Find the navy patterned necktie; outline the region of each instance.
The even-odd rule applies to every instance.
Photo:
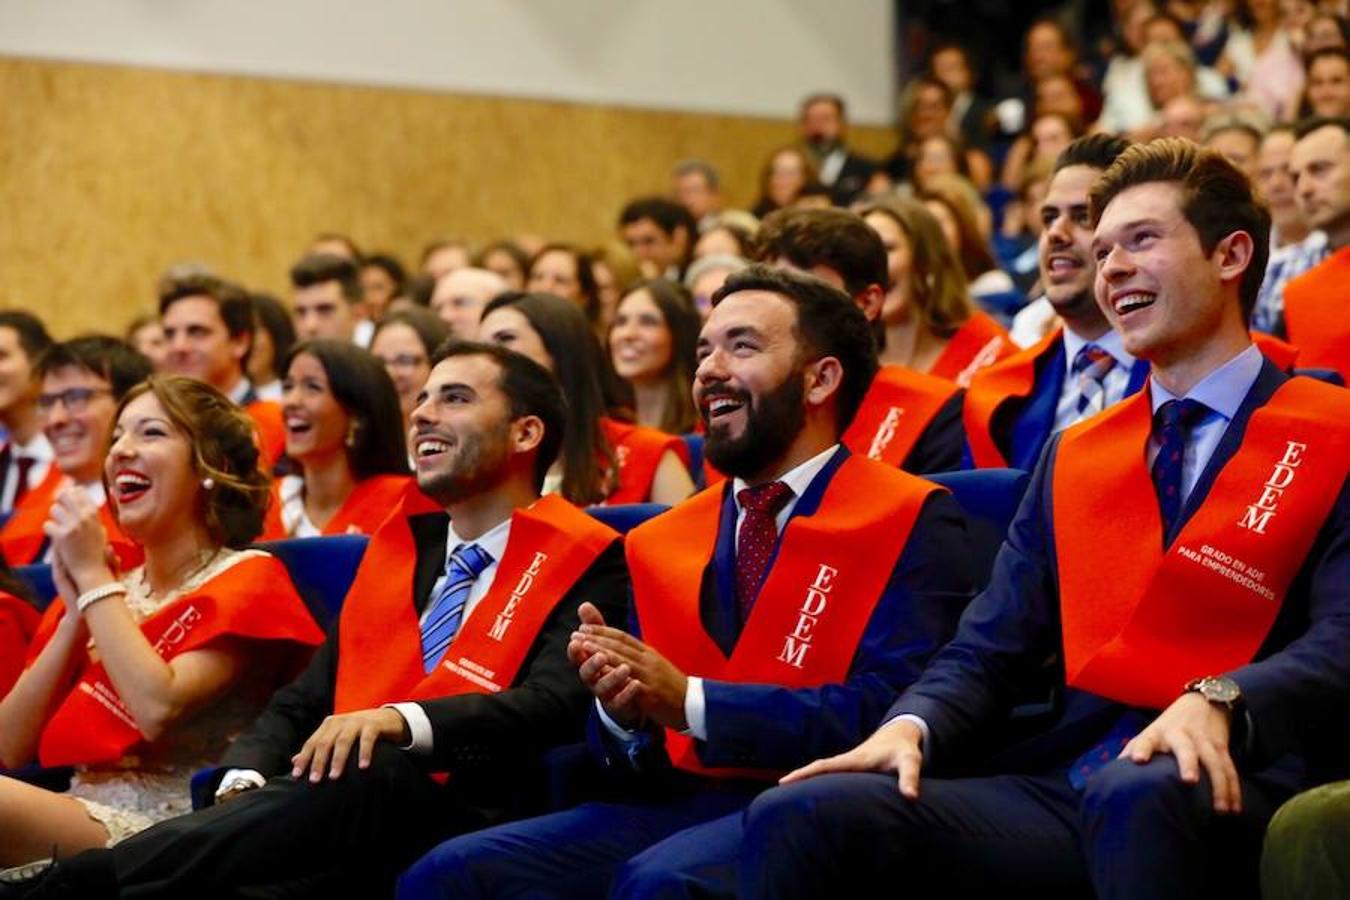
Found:
[[[430,604],[421,628],[421,639],[425,672],[431,673],[459,629],[472,587],[477,578],[493,561],[493,557],[476,544],[462,544],[452,552],[447,562],[444,582]]]
[[[1078,395],[1075,406],[1075,410],[1079,418],[1086,418],[1104,410],[1106,403],[1105,377],[1116,367],[1116,361],[1111,354],[1095,344],[1086,344],[1079,350],[1072,367],[1075,376]]]
[[[1158,443],[1158,451],[1151,472],[1164,527],[1164,535],[1171,535],[1183,505],[1182,488],[1182,465],[1187,441],[1193,428],[1210,409],[1196,400],[1170,400],[1161,405],[1154,415],[1153,430]]]

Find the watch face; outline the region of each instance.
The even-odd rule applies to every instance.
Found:
[[[1240,696],[1240,690],[1238,686],[1232,679],[1223,677],[1205,679],[1198,687],[1201,693],[1207,699],[1213,702],[1230,705],[1236,702]]]

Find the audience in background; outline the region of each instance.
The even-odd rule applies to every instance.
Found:
[[[144,314],[135,317],[125,330],[125,338],[130,345],[150,360],[156,371],[164,371],[167,354],[167,345],[159,318],[153,314]]]
[[[850,150],[846,145],[847,115],[845,99],[836,94],[813,94],[800,103],[798,124],[801,142],[812,156],[819,182],[830,190],[830,199],[834,205],[847,206],[867,189],[876,168],[875,162]]]
[[[723,207],[719,174],[711,164],[703,160],[692,159],[679,162],[671,171],[672,197],[688,211],[700,231],[713,221]]]
[[[503,280],[506,286],[504,290],[524,290],[529,264],[529,257],[519,245],[509,240],[500,240],[487,244],[473,260],[472,266],[494,272]]]
[[[1326,234],[1311,228],[1297,199],[1293,177],[1289,163],[1296,139],[1293,127],[1277,126],[1263,138],[1259,152],[1255,182],[1272,215],[1271,254],[1251,322],[1253,330],[1281,336],[1285,333],[1284,314],[1284,288],[1286,283],[1319,263],[1326,256]]]
[[[1350,115],[1350,54],[1342,47],[1322,49],[1309,56],[1307,62],[1307,79],[1304,103],[1308,115],[1324,117],[1342,117]]]
[[[4,444],[0,449],[0,516],[10,515],[26,492],[42,484],[53,472],[53,450],[42,430],[42,420],[38,405],[41,384],[36,368],[40,357],[52,343],[44,325],[36,316],[21,310],[0,310],[0,422],[5,434]]]
[[[611,241],[596,249],[592,254],[592,272],[599,298],[600,308],[597,334],[606,332],[613,318],[615,310],[625,288],[642,278],[638,262],[626,245],[616,241]]]
[[[549,243],[542,247],[531,259],[527,274],[526,291],[548,293],[568,299],[579,307],[593,326],[597,326],[600,318],[600,299],[590,255],[579,248],[566,243]]]
[[[991,218],[989,210],[968,183],[956,176],[935,177],[918,196],[938,222],[942,233],[960,262],[966,277],[970,295],[978,300],[987,296],[1005,295],[1016,289],[1008,273],[999,269],[991,248]]]
[[[304,257],[291,268],[292,304],[297,337],[302,340],[325,338],[354,342],[361,346],[368,345],[372,325],[363,318],[363,305],[361,281],[357,265],[350,260],[330,255],[317,254]]]
[[[631,388],[635,423],[674,435],[693,432],[699,422],[690,392],[695,366],[695,346],[702,321],[688,292],[680,285],[662,279],[640,282],[621,299],[608,332],[608,349],[615,373]]]
[[[84,492],[98,516],[121,570],[129,569],[141,561],[140,547],[123,535],[112,515],[103,479],[105,458],[113,429],[115,412],[126,393],[153,373],[150,361],[123,341],[109,336],[93,335],[53,344],[41,355],[35,373],[42,387],[37,399],[43,431],[53,449],[54,463],[47,477],[24,494],[0,532],[0,551],[8,565],[21,565],[50,561],[52,545],[45,529],[57,498],[71,486]]]
[[[342,233],[328,232],[318,235],[307,249],[305,255],[324,255],[335,256],[348,261],[359,267],[363,258],[362,251],[352,238]]]
[[[279,401],[282,392],[280,380],[284,373],[283,363],[296,339],[295,329],[290,312],[274,297],[268,294],[255,293],[251,297],[255,319],[254,339],[246,362],[246,373],[260,399]]]
[[[710,255],[730,256],[746,258],[754,235],[758,228],[759,220],[751,213],[740,211],[729,211],[719,216],[716,221],[700,235],[693,252],[693,259],[699,259]]]
[[[578,506],[640,502],[675,503],[692,493],[693,483],[687,468],[687,449],[679,438],[613,418],[614,398],[605,391],[615,380],[607,358],[579,307],[555,295],[511,293],[499,296],[487,305],[479,328],[479,339],[523,353],[555,374],[567,399],[567,419],[561,452],[545,478],[544,493],[557,493]]]
[[[394,299],[402,295],[407,276],[404,266],[393,254],[378,252],[364,256],[360,266],[360,278],[366,318],[376,323],[387,311]]]
[[[724,282],[729,275],[746,267],[746,259],[740,255],[720,254],[698,256],[685,273],[684,286],[691,296],[694,305],[701,318],[705,320],[711,310],[711,297]]]
[[[506,281],[500,275],[485,269],[466,267],[450,272],[436,282],[429,301],[430,309],[446,323],[455,337],[465,340],[475,340],[483,309],[492,298],[508,290]]]
[[[411,424],[411,414],[417,403],[417,398],[430,372],[430,361],[435,351],[451,334],[450,326],[429,309],[409,306],[392,311],[379,321],[369,350],[384,366],[393,382],[398,398],[405,437]]]
[[[286,464],[291,473],[278,480],[267,529],[267,537],[308,537],[322,534],[373,533],[406,491],[410,482],[406,438],[394,384],[380,362],[367,352],[346,342],[326,338],[299,342],[287,356],[282,407],[286,428]]]
[[[754,215],[761,219],[773,211],[790,207],[797,202],[806,188],[819,183],[815,163],[804,150],[795,146],[786,146],[773,151],[767,158],[761,171],[759,185],[759,198],[750,210]]]
[[[688,264],[698,229],[693,217],[682,205],[661,197],[643,197],[629,202],[620,212],[618,226],[621,237],[637,261],[643,276],[648,278],[663,277],[678,281]]]
[[[419,271],[438,280],[453,271],[471,265],[471,254],[469,248],[463,241],[447,238],[441,238],[433,241],[424,247],[419,259]]]

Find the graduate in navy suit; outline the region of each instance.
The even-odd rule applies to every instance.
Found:
[[[700,337],[695,395],[708,427],[707,455],[730,478],[634,530],[626,540],[639,638],[609,626],[588,608],[570,650],[597,702],[590,729],[610,771],[625,772],[612,803],[588,803],[569,811],[480,832],[439,846],[404,875],[400,897],[551,896],[561,897],[679,895],[732,890],[742,809],[781,773],[825,752],[840,752],[871,731],[891,703],[950,635],[970,595],[961,514],[945,490],[893,468],[848,452],[838,441],[877,368],[868,322],[848,297],[817,278],[758,266],[730,277]]]
[[[1096,265],[1091,253],[1092,229],[1087,215],[1088,187],[1129,145],[1116,135],[1096,134],[1077,139],[1061,153],[1039,212],[1043,223],[1038,245],[1040,280],[1047,298],[1063,323],[1037,344],[976,373],[967,392],[963,417],[967,443],[962,467],[1008,467],[1032,470],[1051,436],[1139,391],[1148,375],[1148,364],[1131,356],[1094,299],[1093,287]]]
[[[1255,897],[1260,841],[1266,822],[1284,798],[1331,775],[1327,761],[1346,758],[1334,735],[1350,703],[1350,393],[1303,378],[1287,378],[1251,345],[1245,324],[1264,269],[1270,218],[1243,175],[1216,153],[1173,138],[1127,149],[1091,188],[1098,299],[1131,353],[1153,363],[1147,391],[1051,440],[997,562],[991,585],[965,612],[957,636],[892,708],[881,728],[858,748],[795,771],[746,811],[740,889],[744,897],[800,897],[844,894],[864,880],[961,895],[1012,885],[1047,896]],[[1049,721],[994,758],[975,747],[1021,687],[1034,681],[1051,657],[1063,697]]]

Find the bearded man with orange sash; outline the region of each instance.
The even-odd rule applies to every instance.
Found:
[[[222,893],[288,897],[385,896],[397,873],[432,844],[448,835],[493,824],[539,805],[538,756],[550,746],[580,737],[590,694],[577,678],[566,651],[583,599],[612,619],[623,614],[628,583],[619,535],[565,501],[538,493],[562,440],[564,399],[554,378],[536,363],[503,348],[462,342],[441,347],[411,419],[417,486],[372,537],[339,618],[307,671],[275,696],[262,716],[229,749],[216,776],[216,805],[149,830],[111,850],[82,854],[57,867],[56,877],[94,897],[93,885],[115,883],[122,896],[174,898]]]
[[[916,474],[958,469],[964,438],[961,421],[963,391],[953,382],[899,365],[882,365],[841,441],[852,451]],[[850,295],[872,324],[879,341],[884,332],[879,323],[891,278],[888,250],[874,230],[859,216],[837,209],[790,209],[769,216],[757,237],[756,258],[767,264],[811,273]]]
[[[1099,133],[1078,139],[1061,153],[1039,212],[1043,225],[1038,242],[1040,278],[1047,299],[1063,323],[1038,343],[975,374],[965,395],[966,468],[1034,468],[1049,437],[1109,407],[1142,388],[1149,366],[1129,355],[1092,296],[1096,265],[1091,253],[1092,230],[1087,216],[1089,184],[1129,145],[1123,138]]]
[[[1288,339],[1299,348],[1299,365],[1335,369],[1350,384],[1350,118],[1335,119],[1313,119],[1300,124],[1296,132],[1298,139],[1290,156],[1290,167],[1295,179],[1297,200],[1310,225],[1326,233],[1329,258],[1285,285],[1285,324]]]
[[[848,296],[817,278],[757,265],[731,277],[713,297],[714,308],[701,334],[694,393],[707,427],[707,453],[730,478],[633,530],[626,541],[636,618],[629,633],[588,605],[569,651],[598,702],[590,731],[611,772],[628,774],[615,785],[617,802],[584,804],[572,810],[462,836],[438,847],[402,877],[401,898],[504,896],[672,896],[730,889],[742,809],[781,772],[826,749],[846,746],[873,727],[881,713],[948,635],[971,590],[962,566],[964,528],[952,498],[938,486],[850,452],[838,442],[877,368],[870,326]]]
[[[1337,735],[1350,700],[1350,391],[1281,372],[1251,344],[1245,325],[1263,273],[1271,222],[1244,175],[1222,156],[1181,139],[1162,139],[1126,149],[1090,188],[1097,300],[1132,354],[1153,366],[1148,389],[1051,440],[998,558],[989,588],[969,605],[956,637],[890,711],[885,724],[853,751],[806,766],[757,799],[746,814],[741,896],[781,898],[849,894],[861,877],[907,896],[990,895],[1011,884],[1030,896],[1255,898],[1260,841],[1266,824],[1283,799],[1334,774],[1348,756]],[[1059,695],[1051,713],[999,747],[989,730],[1044,672],[1049,659]]]

